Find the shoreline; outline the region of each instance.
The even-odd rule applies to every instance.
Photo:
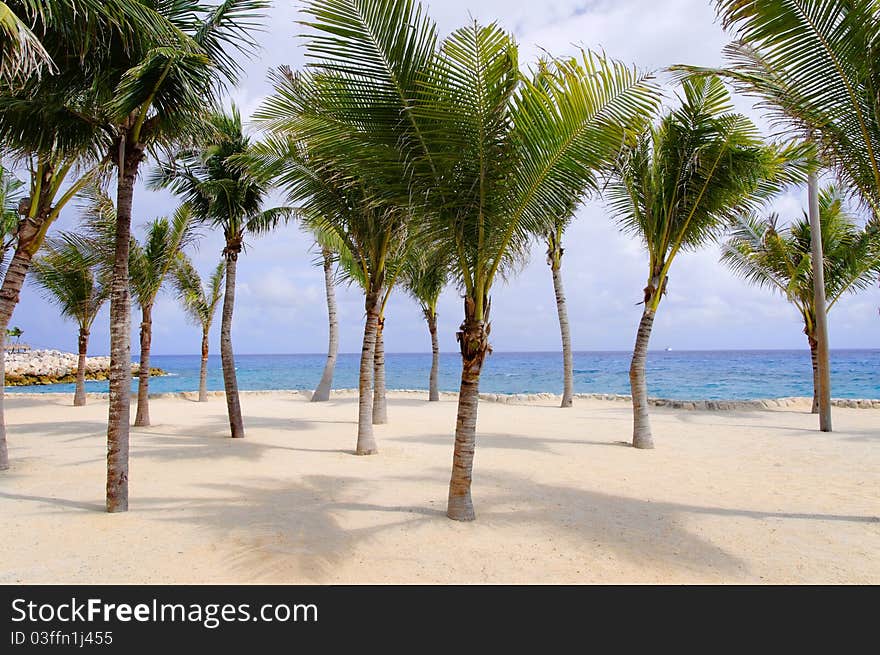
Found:
[[[786,397],[742,400],[693,400],[669,399],[650,397],[649,404],[653,407],[663,407],[691,411],[735,411],[755,409],[760,410],[811,407],[812,399],[807,397]],[[479,393],[479,397],[482,402],[521,405],[555,402],[561,402],[561,394],[543,392],[530,394]],[[864,399],[832,398],[832,406],[836,408],[861,409],[880,409],[880,399]],[[310,401],[313,390],[274,389],[260,390],[239,390],[241,396],[281,395],[298,396]],[[631,403],[631,396],[619,394],[587,393],[577,393],[572,397],[577,400]],[[10,397],[61,399],[71,396],[73,392],[11,392]],[[174,399],[197,400],[198,391],[149,393],[149,399]],[[387,389],[389,396],[425,396],[428,390],[414,389]],[[330,400],[357,397],[358,389],[333,389]],[[106,392],[87,392],[86,397],[93,400],[106,400],[110,395]],[[440,399],[457,400],[458,392],[440,391]],[[207,391],[208,397],[223,397],[225,392],[221,390]],[[132,394],[132,402],[136,402],[136,396]]]

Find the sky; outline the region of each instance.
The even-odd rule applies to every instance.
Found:
[[[495,21],[514,34],[520,45],[520,62],[528,63],[545,51],[559,57],[584,46],[644,69],[659,70],[672,64],[721,65],[721,50],[729,40],[714,17],[711,0],[433,0],[427,3],[443,35],[474,18],[485,23]],[[720,265],[718,245],[679,256],[671,267],[668,294],[659,308],[652,338],[652,348],[695,349],[749,349],[806,348],[798,312],[779,295],[749,286]],[[327,324],[323,277],[309,238],[293,223],[264,237],[251,239],[239,261],[233,338],[237,353],[326,353]],[[563,274],[575,350],[630,350],[634,341],[648,261],[639,240],[620,232],[599,200],[593,200],[582,206],[564,238]],[[530,261],[515,278],[494,286],[492,312],[492,341],[495,351],[558,351],[560,340],[551,275],[541,243],[534,245]],[[248,118],[270,92],[266,70],[279,65],[304,66],[298,2],[275,1],[259,39],[263,51],[245,66],[245,75],[231,97]],[[829,315],[831,342],[834,348],[880,348],[880,289],[875,288],[839,302]],[[25,331],[22,340],[36,347],[76,351],[76,325],[63,319],[34,286],[27,285],[11,323]],[[171,291],[160,294],[153,315],[153,354],[198,354],[201,331],[185,319]],[[385,346],[389,352],[425,352],[431,349],[425,322],[415,302],[397,290],[386,311]],[[341,352],[359,352],[363,325],[363,297],[356,288],[338,287]],[[170,215],[178,203],[171,194],[150,192],[139,183],[134,200],[134,234],[143,235],[143,224],[158,216]],[[455,332],[462,318],[462,300],[453,287],[444,292],[438,309],[441,351],[456,351]],[[220,258],[223,236],[203,229],[204,236],[190,256],[205,277]],[[92,329],[90,354],[109,353],[108,312],[106,306]],[[792,193],[778,199],[774,208],[784,217],[799,217],[805,202],[804,194]],[[65,210],[55,229],[70,229],[79,218],[76,206]],[[747,98],[736,98],[737,107],[765,126]],[[219,311],[211,336],[212,353],[219,349]],[[137,357],[138,310],[132,319],[133,357]]]

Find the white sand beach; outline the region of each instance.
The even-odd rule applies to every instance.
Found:
[[[418,394],[390,393],[390,424],[376,427],[380,455],[355,457],[356,398],[350,393],[314,405],[297,393],[243,393],[247,439],[230,440],[222,396],[201,404],[180,398],[156,398],[151,404],[154,427],[132,430],[130,512],[112,515],[104,513],[106,400],[92,400],[86,408],[69,407],[70,398],[7,395],[11,469],[0,475],[0,503],[5,525],[1,537],[1,583],[880,583],[880,410],[836,408],[834,434],[818,433],[816,418],[804,407],[732,412],[652,409],[656,451],[638,451],[625,445],[632,426],[627,403],[578,400],[574,409],[562,410],[548,402],[517,405],[481,402],[474,484],[476,523],[450,522],[444,515],[456,405],[451,399],[429,404]]]

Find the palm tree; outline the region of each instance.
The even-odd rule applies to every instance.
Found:
[[[813,373],[813,413],[819,413],[818,380],[818,341],[816,335],[816,313],[812,261],[810,220],[805,211],[803,217],[788,226],[780,226],[777,214],[762,218],[755,215],[743,215],[723,247],[722,261],[736,273],[751,283],[783,294],[797,309],[803,319],[804,329],[810,348]],[[840,189],[828,185],[820,193],[819,200],[824,258],[823,262],[825,289],[829,311],[845,294],[857,292],[871,286],[880,272],[880,229],[872,222],[860,229],[853,217],[847,214],[843,207],[844,199]]]
[[[219,95],[225,85],[235,82],[242,69],[235,54],[248,55],[257,48],[253,33],[268,3],[263,0],[227,0],[215,5],[204,4],[197,0],[180,0],[172,3],[157,3],[156,9],[176,30],[171,37],[153,38],[115,59],[100,86],[101,96],[96,118],[114,137],[107,154],[116,172],[117,223],[113,286],[110,311],[111,334],[110,401],[108,425],[108,455],[107,508],[109,512],[126,511],[128,502],[128,479],[130,328],[130,306],[128,266],[132,207],[135,183],[141,165],[149,149],[202,139],[210,132],[208,113],[219,104]],[[227,283],[234,280],[234,270],[227,269]]]
[[[28,192],[18,205],[17,212],[21,218],[16,224],[13,240],[14,253],[5,270],[0,288],[0,336],[4,335],[16,306],[32,259],[42,244],[48,229],[66,205],[98,175],[100,161],[110,141],[110,134],[88,114],[93,104],[92,92],[97,78],[116,54],[130,51],[141,38],[149,38],[153,25],[140,21],[140,13],[154,14],[140,3],[121,0],[108,2],[107,7],[127,7],[110,18],[101,12],[86,11],[86,7],[101,4],[85,0],[79,12],[72,3],[56,2],[42,3],[52,12],[21,13],[22,8],[37,7],[36,0],[27,6],[20,2],[9,4],[19,18],[33,22],[35,32],[43,36],[43,44],[61,74],[23,77],[15,84],[0,84],[0,141],[6,154],[29,172]],[[8,468],[8,459],[2,388],[0,384],[0,470]],[[0,347],[0,383],[4,373],[3,349]]]
[[[426,257],[419,252],[417,256],[411,256],[406,263],[403,272],[403,286],[412,298],[417,301],[427,323],[432,349],[432,363],[429,376],[429,401],[439,401],[439,388],[438,384],[439,368],[439,346],[437,330],[437,309],[439,298],[449,279],[448,263],[444,262],[437,252]]]
[[[200,377],[198,397],[199,402],[207,402],[207,369],[209,350],[209,333],[218,305],[223,294],[223,284],[226,262],[220,261],[207,281],[207,289],[203,284],[197,271],[190,260],[180,252],[172,270],[172,279],[177,290],[180,301],[186,313],[194,323],[200,326],[202,331]]]
[[[784,159],[775,148],[763,145],[756,127],[745,117],[733,112],[729,94],[716,76],[684,80],[678,107],[662,117],[657,125],[645,132],[623,150],[612,171],[605,193],[611,210],[624,229],[642,238],[648,255],[648,274],[642,302],[643,308],[630,369],[634,419],[632,444],[637,448],[654,448],[649,418],[645,365],[651,331],[659,305],[666,292],[671,264],[680,251],[698,249],[713,241],[738,213],[754,205],[767,190],[768,181],[781,176]]]
[[[92,241],[72,233],[63,232],[44,244],[41,256],[32,262],[32,279],[37,286],[42,289],[46,297],[60,308],[62,316],[76,321],[79,329],[78,338],[78,362],[73,406],[86,405],[85,382],[86,358],[91,327],[100,309],[108,298],[109,290],[106,267],[103,266]]]
[[[356,454],[369,455],[379,452],[372,428],[377,410],[373,398],[383,395],[374,389],[373,378],[377,363],[376,347],[384,303],[393,284],[394,275],[389,273],[389,264],[395,261],[407,244],[407,225],[412,213],[407,208],[394,204],[377,202],[366,180],[351,178],[347,162],[327,155],[316,141],[304,139],[304,122],[312,119],[305,109],[328,91],[322,87],[326,81],[307,74],[295,74],[283,68],[272,73],[274,92],[255,115],[255,119],[272,135],[256,148],[255,154],[263,173],[285,191],[291,204],[296,205],[303,222],[313,230],[331,236],[339,244],[335,249],[343,271],[364,289],[365,317],[359,375],[358,427]],[[381,183],[386,192],[402,183],[402,177],[384,176]]]
[[[515,41],[496,25],[484,26],[475,23],[454,32],[438,46],[435,26],[418,3],[389,0],[312,0],[305,7],[311,31],[305,45],[320,91],[300,106],[299,136],[324,161],[334,162],[341,178],[366,187],[374,206],[412,213],[433,242],[451,255],[453,269],[464,296],[465,317],[458,334],[463,366],[447,516],[457,520],[472,520],[471,482],[480,371],[489,349],[490,292],[497,276],[510,273],[523,261],[532,236],[548,227],[549,217],[562,215],[591,188],[597,187],[596,172],[610,162],[624,139],[656,105],[658,93],[648,77],[596,54],[584,53],[579,58],[549,62],[541,84],[520,75]]]
[[[150,354],[152,331],[152,309],[157,295],[176,264],[182,251],[195,239],[194,223],[191,209],[185,204],[177,209],[170,220],[166,217],[156,219],[147,224],[143,245],[133,239],[130,248],[130,269],[131,287],[134,297],[142,312],[142,320],[140,328],[140,347],[138,397],[135,426],[150,426],[149,405]]]
[[[716,0],[716,9],[724,27],[735,33],[735,41],[725,48],[726,69],[709,70],[692,67],[676,67],[698,72],[725,75],[739,90],[757,97],[779,125],[784,125],[801,138],[816,141],[822,162],[834,170],[842,187],[853,191],[871,212],[875,221],[880,221],[880,108],[877,102],[877,81],[880,74],[880,17],[875,0],[808,0],[801,2],[742,2],[738,0]],[[831,405],[829,347],[826,326],[824,287],[819,283],[815,286],[820,392],[820,430],[831,431]],[[808,181],[810,216],[818,222],[818,182],[815,174],[811,174]],[[822,229],[813,229],[816,276],[821,276]]]
[[[234,308],[237,262],[244,247],[245,236],[265,233],[289,216],[290,210],[284,207],[262,209],[270,187],[248,171],[242,164],[247,160],[251,146],[250,138],[244,134],[240,113],[234,106],[230,115],[217,113],[210,117],[212,135],[197,148],[187,148],[177,151],[171,161],[162,163],[148,183],[154,188],[167,187],[181,196],[197,220],[222,230],[225,238],[225,289],[221,323],[221,358],[230,428],[232,438],[243,438],[245,434],[238,390],[231,334]]]
[[[569,213],[553,219],[552,225],[544,234],[547,246],[547,263],[551,271],[557,308],[557,313],[561,337],[563,360],[563,391],[561,403],[562,408],[572,407],[574,390],[573,369],[573,356],[567,306],[563,287],[561,267],[564,251],[562,241],[565,230],[573,218],[573,214]]]
[[[335,252],[343,247],[333,233],[328,233],[315,226],[312,232],[316,247],[320,249],[321,254],[320,263],[323,269],[325,290],[328,314],[328,355],[321,378],[311,398],[311,402],[327,402],[329,398],[338,354],[339,334],[335,293],[336,280],[334,274],[334,267],[336,260]]]

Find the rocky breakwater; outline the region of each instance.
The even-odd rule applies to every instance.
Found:
[[[78,355],[55,350],[32,350],[27,352],[5,353],[5,381],[7,386],[45,385],[59,383],[75,383],[78,361]],[[110,357],[86,357],[86,380],[104,380],[109,379]],[[151,375],[158,376],[165,375],[164,370],[157,368],[150,368]],[[137,375],[139,371],[139,364],[132,363],[132,376]]]

